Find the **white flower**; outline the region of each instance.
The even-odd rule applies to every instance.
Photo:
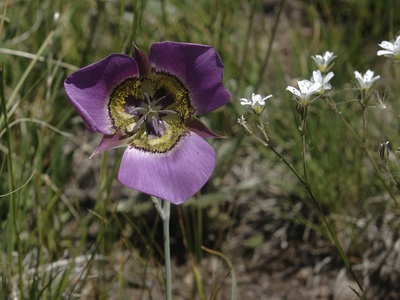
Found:
[[[251,136],[253,133],[252,129],[248,126],[246,119],[243,115],[239,118],[238,117],[237,123],[239,123],[242,127],[245,134]]]
[[[256,105],[265,105],[265,100],[272,97],[272,95],[269,95],[263,98],[263,96],[259,94],[252,93],[252,97],[251,100],[246,98],[240,98],[241,104],[242,105],[250,105],[253,107]]]
[[[311,96],[317,93],[321,90],[321,86],[322,87],[320,82],[313,82],[309,80],[303,79],[305,80],[297,81],[299,88],[299,90],[291,86],[289,86],[285,89],[292,93],[295,97],[295,101],[299,104],[303,106],[306,106],[317,98],[311,99]]]
[[[320,71],[324,73],[325,72],[330,68],[330,64],[337,56],[332,52],[326,51],[324,55],[312,55],[311,57],[315,62],[317,67]]]
[[[374,77],[374,72],[370,70],[367,70],[367,71],[364,75],[357,71],[354,72],[354,73],[359,85],[359,89],[362,90],[369,90],[372,86],[380,77],[379,75],[378,75]]]
[[[334,74],[333,72],[330,72],[326,75],[322,75],[320,70],[316,70],[318,71],[313,71],[313,76],[311,80],[312,82],[316,83],[320,83],[321,87],[320,88],[318,91],[319,93],[323,93],[327,90],[330,90],[332,87],[329,81],[333,78]]]
[[[238,123],[243,126],[244,125],[248,124],[247,123],[246,118],[242,115],[239,119],[238,117],[237,123]]]
[[[386,57],[392,58],[397,61],[400,61],[400,35],[396,37],[396,39],[390,42],[388,41],[383,41],[379,44],[377,45],[386,50],[379,50],[377,53],[378,56],[382,56],[382,55]]]
[[[274,96],[270,95],[269,95],[265,97],[264,97],[260,94],[258,94],[252,93],[252,97],[251,100],[246,98],[240,98],[241,104],[242,105],[251,105],[251,106],[253,110],[256,114],[259,114],[264,110],[265,100]]]

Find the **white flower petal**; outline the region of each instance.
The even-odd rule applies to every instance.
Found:
[[[369,81],[373,78],[374,72],[370,70],[367,70],[364,77],[367,82],[367,80]]]
[[[393,51],[394,47],[393,43],[387,41],[383,41],[379,44],[378,44],[380,47],[386,50],[388,50]]]
[[[255,105],[256,103],[260,103],[261,105],[262,100],[262,96],[259,94],[254,94],[253,92],[252,97],[252,104]]]
[[[264,101],[272,97],[273,97],[272,93],[271,95],[269,95],[263,98],[262,100]]]
[[[308,88],[307,95],[310,96],[320,90],[321,90],[322,86],[321,83],[317,82],[313,84]]]
[[[298,85],[301,93],[307,94],[309,90],[314,84],[314,82],[304,79],[305,80],[298,81]]]
[[[322,74],[321,74],[320,70],[316,70],[318,71],[313,71],[313,78],[312,78],[314,82],[322,82],[323,80]]]
[[[326,76],[325,74],[324,81],[325,83],[326,81],[326,83],[330,81],[334,76],[334,73],[333,72],[329,72]]]
[[[242,105],[250,105],[253,103],[251,101],[245,98],[240,98],[241,104]]]
[[[393,44],[396,49],[400,48],[400,35],[398,36],[397,37]]]
[[[379,50],[377,53],[378,56],[387,56],[391,57],[389,56],[394,56],[393,51],[385,50]]]
[[[363,78],[361,73],[357,71],[354,71],[355,78],[358,80],[364,81],[363,80]]]
[[[291,86],[289,86],[285,89],[287,90],[293,94],[299,97],[301,97],[301,94],[299,90]]]

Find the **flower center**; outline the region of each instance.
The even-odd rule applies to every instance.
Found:
[[[110,95],[109,112],[116,134],[120,135],[122,139],[128,139],[128,144],[148,152],[165,152],[171,149],[188,130],[185,125],[185,121],[195,117],[195,112],[190,103],[189,93],[180,81],[175,77],[166,73],[157,72],[141,77],[132,77],[128,78],[118,85]]]

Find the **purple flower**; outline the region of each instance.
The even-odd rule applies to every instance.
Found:
[[[64,83],[65,90],[72,104],[90,130],[104,134],[102,141],[92,156],[107,150],[119,147],[127,147],[122,159],[118,177],[121,183],[139,191],[161,198],[175,204],[181,204],[202,188],[212,174],[216,159],[215,151],[203,138],[220,137],[205,126],[195,115],[209,113],[230,101],[231,95],[222,84],[223,65],[217,52],[212,47],[196,44],[169,42],[152,44],[149,57],[135,47],[134,58],[121,54],[113,54],[100,61],[81,69],[67,77]]]

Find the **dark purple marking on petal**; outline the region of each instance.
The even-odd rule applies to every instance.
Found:
[[[192,119],[185,122],[185,125],[193,132],[194,132],[203,138],[224,138],[224,136],[219,135],[215,133],[210,129],[203,123],[198,119],[196,118]]]
[[[216,158],[215,152],[211,146],[197,134],[190,133],[186,136],[182,137],[176,146],[168,153],[151,153],[140,150],[133,147],[128,147],[125,152],[122,159],[118,177],[121,183],[135,190],[161,198],[174,204],[181,204],[201,189],[211,176],[215,166]]]
[[[177,77],[189,91],[191,95],[192,102],[197,114],[204,114],[214,110],[226,104],[231,99],[231,94],[223,87],[222,79],[224,67],[220,57],[213,47],[203,45],[186,43],[166,42],[155,43],[151,46],[149,58],[155,71],[163,71],[171,74]]]
[[[112,54],[101,60],[77,71],[68,76],[64,82],[64,87],[69,98],[72,104],[82,118],[90,131],[97,131],[106,134],[113,134],[112,125],[108,110],[109,97],[114,88],[121,82],[128,77],[137,76],[139,71],[136,63],[133,58],[127,55],[119,54]]]

